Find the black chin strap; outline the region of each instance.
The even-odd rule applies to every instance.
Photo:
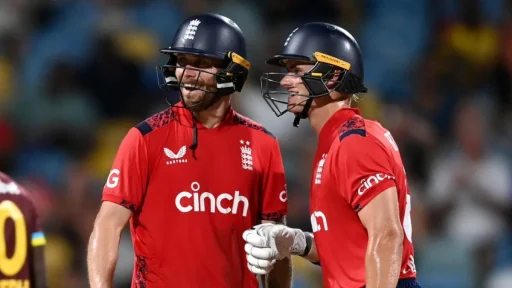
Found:
[[[192,150],[193,158],[196,159],[195,151],[196,151],[198,144],[198,135],[197,122],[193,115],[192,114],[193,128],[193,141],[189,148],[190,149]]]
[[[296,113],[295,116],[293,123],[294,128],[295,127],[299,127],[299,123],[301,119],[305,119],[308,118],[308,113],[310,109],[312,104],[313,98],[308,98],[310,99],[306,100],[303,110],[300,113]]]
[[[189,107],[185,106],[186,109],[190,111],[192,119],[193,125],[193,139],[192,143],[189,147],[190,151],[191,149],[193,154],[194,159],[196,158],[195,153],[196,150],[198,146],[198,137],[197,120],[195,119],[193,111]],[[207,110],[209,108],[220,99],[221,95],[215,94],[209,101],[204,104],[206,104],[203,110]],[[183,98],[180,91],[180,95],[183,102],[184,104]],[[195,104],[198,106],[204,103],[203,101],[202,103]]]

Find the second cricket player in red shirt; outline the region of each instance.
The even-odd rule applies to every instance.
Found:
[[[244,232],[243,237],[247,242],[246,247],[248,266],[255,274],[264,274],[271,270],[275,260],[293,254],[302,256],[311,261],[321,265],[324,287],[333,288],[393,288],[420,287],[416,280],[410,211],[410,194],[399,150],[390,133],[377,122],[365,119],[359,115],[359,110],[350,108],[351,101],[357,93],[365,93],[362,56],[357,42],[346,30],[328,23],[308,23],[294,30],[285,42],[282,53],[269,59],[266,63],[286,68],[287,73],[267,73],[262,78],[263,96],[279,116],[287,112],[296,114],[295,125],[303,118],[308,118],[319,139],[311,180],[310,199],[310,215],[313,234],[281,225],[262,224]],[[269,85],[276,82],[283,88],[282,92]],[[286,105],[285,111],[277,111],[279,102]],[[280,79],[276,80],[271,78],[279,75]],[[280,95],[287,99],[278,99]]]

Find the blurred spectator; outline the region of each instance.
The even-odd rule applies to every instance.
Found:
[[[394,105],[381,106],[382,115],[382,119],[381,123],[392,133],[394,138],[400,149],[409,182],[417,181],[417,185],[424,185],[428,177],[428,170],[430,154],[429,151],[435,147],[436,143],[436,135],[432,125],[419,115],[410,110]]]
[[[128,116],[128,115],[139,118],[143,118],[147,113],[148,105],[152,103],[146,99],[141,92],[141,83],[139,80],[140,72],[140,68],[126,58],[122,56],[116,48],[111,35],[103,35],[97,40],[96,50],[92,58],[84,69],[81,78],[84,83],[86,90],[93,95],[96,103],[101,109],[102,117],[109,119],[114,118]]]
[[[441,156],[432,168],[431,181],[429,192],[429,202],[433,210],[432,228],[439,228],[444,233],[474,248],[495,240],[502,235],[506,226],[505,217],[510,208],[511,200],[512,183],[510,178],[511,172],[509,165],[499,153],[492,150],[490,130],[478,105],[472,102],[463,105],[459,108],[456,118],[455,133],[457,137],[457,142],[455,148]]]
[[[20,131],[29,132],[23,136],[29,139],[46,139],[56,131],[64,132],[74,134],[88,134],[92,132],[94,125],[98,122],[96,107],[92,101],[91,97],[80,88],[75,67],[65,62],[55,62],[53,67],[49,69],[48,78],[42,90],[37,89],[29,91],[29,95],[20,98],[15,101],[16,107],[15,113],[16,124]]]
[[[483,16],[479,0],[469,0],[467,1],[461,1],[460,17],[455,21],[446,27],[445,31],[442,31],[442,36],[440,44],[438,47],[440,53],[438,63],[442,71],[440,77],[447,79],[452,86],[449,92],[456,93],[466,93],[472,89],[481,89],[488,79],[497,62],[498,58],[499,36],[497,32],[486,20]]]
[[[488,271],[491,267],[492,248],[500,237],[506,233],[508,214],[510,213],[512,184],[510,176],[512,172],[506,160],[499,152],[492,149],[492,129],[485,120],[485,116],[482,111],[482,106],[474,102],[462,104],[456,113],[455,132],[457,139],[456,146],[447,153],[442,154],[431,170],[430,186],[428,200],[431,211],[430,217],[430,227],[432,231],[448,237],[463,246],[468,248],[474,255],[480,273]]]

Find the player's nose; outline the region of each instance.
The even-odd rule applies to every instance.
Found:
[[[196,68],[190,65],[185,65],[187,66],[179,67],[176,70],[177,79],[178,78],[180,82],[192,84],[193,80],[197,81],[199,77],[199,71],[196,70]]]
[[[286,88],[290,88],[294,86],[293,76],[292,78],[290,75],[286,75],[281,79],[280,84],[281,86]]]
[[[191,65],[186,65],[183,70],[183,74],[185,78],[194,78],[198,76],[199,72],[196,68]]]

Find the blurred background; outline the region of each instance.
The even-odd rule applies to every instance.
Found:
[[[311,21],[324,21],[342,26],[358,38],[365,60],[366,84],[371,91],[357,104],[367,118],[378,120],[391,131],[400,148],[411,187],[413,203],[413,234],[419,278],[424,287],[512,287],[512,169],[512,1],[502,0],[222,0],[0,0],[0,168],[34,192],[48,239],[47,258],[51,287],[87,287],[85,253],[94,218],[100,204],[101,192],[119,144],[130,127],[166,107],[165,94],[157,87],[155,66],[167,61],[157,50],[169,45],[178,26],[185,17],[195,13],[216,12],[229,17],[239,25],[247,37],[252,71],[243,92],[232,99],[237,110],[263,124],[279,138],[287,172],[289,196],[289,225],[309,230],[308,189],[317,138],[304,120],[300,128],[293,128],[291,115],[276,118],[259,95],[259,75],[268,69],[263,60],[277,52],[290,32],[300,24]],[[116,287],[129,287],[133,264],[130,233],[126,230],[121,242],[119,263],[116,272]],[[320,268],[295,258],[294,287],[321,287]]]

